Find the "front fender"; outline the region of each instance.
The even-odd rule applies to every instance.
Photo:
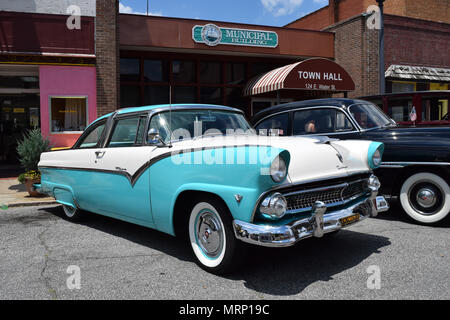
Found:
[[[243,221],[251,221],[253,210],[259,195],[276,184],[268,175],[260,174],[267,171],[274,158],[286,150],[273,148],[275,152],[270,152],[269,161],[263,164],[259,162],[253,163],[228,163],[224,160],[223,163],[179,164],[179,158],[174,161],[170,158],[178,156],[176,155],[171,156],[154,163],[150,168],[150,187],[152,214],[157,230],[174,235],[173,217],[175,204],[178,197],[183,191],[195,191],[212,193],[224,200],[234,218]],[[259,152],[259,146],[244,146],[233,148],[245,154],[247,160],[252,152]],[[209,150],[191,151],[193,160],[200,155],[197,153],[205,153]],[[236,195],[242,196],[241,202],[236,201]]]

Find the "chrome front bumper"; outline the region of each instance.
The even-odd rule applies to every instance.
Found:
[[[270,247],[283,247],[290,246],[303,239],[311,237],[321,237],[325,234],[334,231],[363,220],[369,217],[375,217],[379,211],[387,211],[389,207],[386,200],[383,197],[377,196],[374,191],[370,197],[360,201],[346,208],[332,212],[326,213],[327,207],[321,202],[316,202],[312,210],[311,217],[298,220],[282,226],[260,225],[250,223],[237,220],[233,221],[235,235],[238,239],[251,244]],[[346,225],[343,220],[353,218],[359,213],[359,219]]]

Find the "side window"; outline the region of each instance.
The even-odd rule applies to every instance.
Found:
[[[354,129],[350,121],[342,111],[330,108],[319,108],[321,109],[304,110],[298,111],[294,113],[294,135],[322,134],[339,132],[350,131]]]
[[[82,139],[79,143],[78,145],[78,149],[90,148],[94,148],[98,146],[97,145],[102,135],[106,122],[104,122],[93,126],[94,127],[87,129],[89,130],[87,134]]]
[[[113,147],[130,147],[135,145],[136,143],[140,117],[135,117],[131,118],[127,118],[116,120],[112,133],[111,137],[106,147],[112,148]],[[141,140],[142,143],[142,137]]]
[[[288,130],[289,114],[288,112],[285,112],[266,119],[259,123],[256,127],[256,131],[261,135],[269,135],[273,132],[278,131],[278,136],[285,136],[289,134]]]

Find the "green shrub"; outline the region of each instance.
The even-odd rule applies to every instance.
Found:
[[[38,171],[37,166],[39,162],[41,153],[44,152],[50,151],[50,143],[48,139],[44,139],[41,134],[40,129],[33,129],[35,130],[30,130],[24,134],[22,140],[18,142],[17,151],[19,156],[19,160],[26,172],[32,171],[33,170]]]

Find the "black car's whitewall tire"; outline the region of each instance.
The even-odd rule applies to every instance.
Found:
[[[82,215],[81,211],[77,208],[67,205],[62,205],[63,211],[66,218],[67,219],[71,221],[78,221],[81,219]]]
[[[191,208],[188,226],[188,231],[190,244],[197,262],[202,268],[212,273],[219,274],[229,273],[237,264],[236,258],[242,249],[240,244],[236,238],[232,229],[232,220],[228,210],[221,202],[211,197],[206,197],[195,202]]]
[[[414,174],[404,181],[401,187],[400,194],[400,202],[405,212],[413,219],[419,222],[427,224],[431,223],[435,223],[447,217],[450,212],[450,188],[447,182],[439,176],[433,173],[424,172]]]

